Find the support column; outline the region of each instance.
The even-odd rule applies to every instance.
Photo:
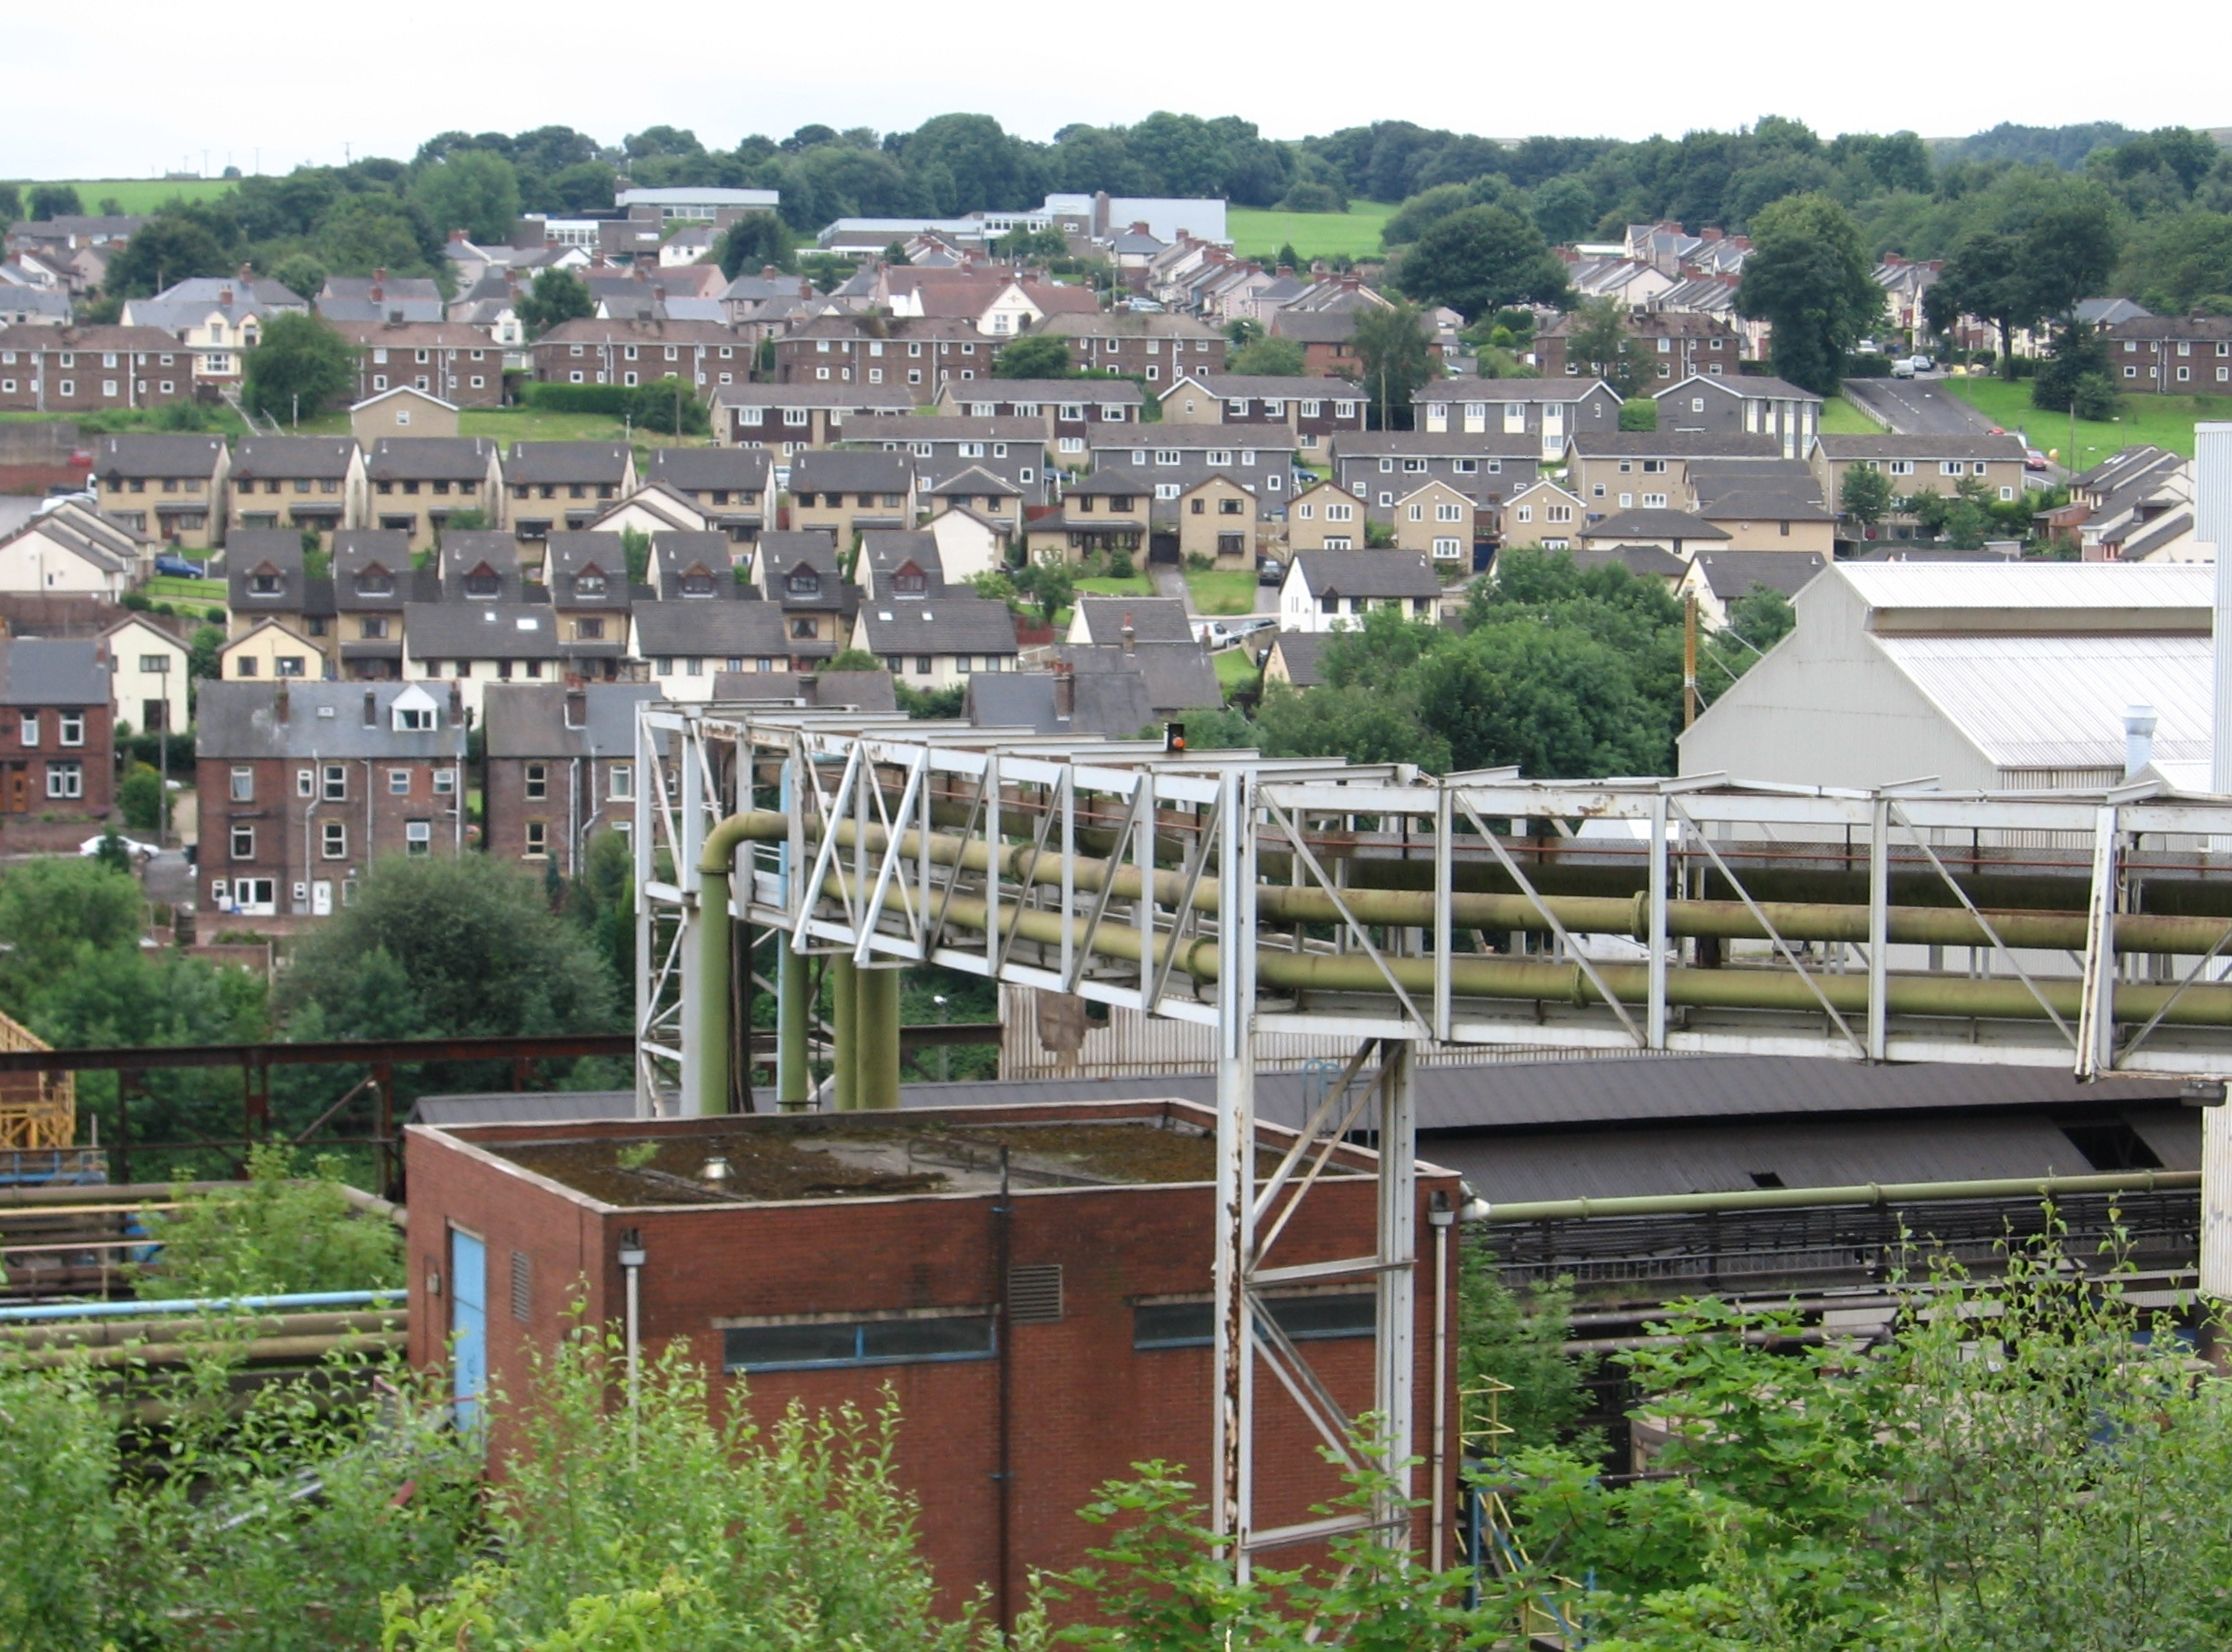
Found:
[[[854,1095],[855,1105],[863,1110],[894,1111],[899,1107],[900,1063],[900,988],[903,974],[897,968],[862,969],[857,973],[855,1049],[860,1072]]]
[[[1387,1506],[1378,1511],[1383,1517],[1398,1518],[1410,1496],[1412,1471],[1408,1464],[1415,1451],[1413,1412],[1417,1192],[1415,1119],[1413,1107],[1413,1044],[1408,1040],[1384,1039],[1379,1042],[1378,1195],[1378,1258],[1375,1393],[1374,1408],[1386,1422],[1381,1466],[1392,1482]]]
[[[809,1099],[810,1079],[808,1044],[810,1023],[809,974],[806,958],[790,949],[787,936],[778,936],[777,994],[778,1000],[776,1098],[781,1111],[803,1110]]]
[[[1218,1475],[1213,1529],[1236,1539],[1232,1551],[1237,1576],[1247,1578],[1251,1564],[1247,1544],[1253,1526],[1252,1465],[1254,1334],[1248,1288],[1255,1252],[1254,1020],[1256,937],[1253,901],[1241,900],[1219,911],[1218,936],[1222,965],[1217,976],[1217,1141],[1213,1449]],[[1250,889],[1255,883],[1254,784],[1248,772],[1230,769],[1221,776],[1217,873],[1223,890]]]
[[[833,1097],[835,1111],[848,1112],[859,1107],[860,1072],[857,1031],[860,1023],[860,972],[849,956],[837,955],[830,958],[834,1040],[833,1060],[834,1066]]]

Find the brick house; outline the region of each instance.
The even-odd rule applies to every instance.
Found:
[[[161,328],[141,326],[66,326],[26,325],[0,328],[0,410],[75,413],[107,409],[157,407],[191,399],[193,391],[191,354]]]
[[[1195,484],[1178,498],[1176,520],[1179,552],[1182,558],[1207,557],[1223,568],[1253,568],[1256,554],[1259,513],[1255,492],[1228,473],[1218,472]]]
[[[1174,515],[1173,505],[1184,492],[1213,474],[1227,472],[1256,493],[1262,515],[1283,518],[1295,471],[1296,439],[1285,424],[1213,425],[1162,424],[1096,434],[1090,444],[1096,467],[1117,467],[1148,480],[1158,522]]]
[[[849,419],[909,414],[916,404],[907,389],[859,385],[808,383],[783,385],[739,384],[716,392],[713,398],[713,426],[716,438],[732,446],[768,449],[776,466],[787,466],[799,452],[828,447],[845,438]]]
[[[843,578],[834,534],[818,530],[794,530],[763,535],[754,564],[753,579],[764,601],[781,612],[785,645],[779,652],[801,659],[826,658],[840,652],[858,606],[859,589]]]
[[[1391,526],[1396,501],[1431,480],[1441,480],[1468,496],[1481,508],[1491,508],[1536,480],[1541,466],[1539,440],[1526,434],[1411,431],[1344,434],[1334,446],[1334,476],[1341,486],[1365,501],[1372,521]]]
[[[337,534],[332,557],[337,662],[341,678],[358,681],[400,680],[404,655],[404,616],[408,605],[432,595],[439,576],[414,568],[408,535],[396,529],[357,529]]]
[[[1120,312],[1052,315],[1033,329],[1033,336],[1059,337],[1067,343],[1074,366],[1081,371],[1111,373],[1157,385],[1171,383],[1184,376],[1224,372],[1229,348],[1225,334],[1197,318],[1180,314]]]
[[[1292,499],[1288,509],[1286,546],[1289,552],[1328,550],[1349,550],[1365,548],[1367,511],[1364,498],[1329,479],[1318,483]]]
[[[636,707],[660,696],[651,683],[493,684],[483,695],[485,850],[492,856],[520,862],[538,871],[552,865],[563,878],[577,876],[591,841],[612,831],[629,832],[633,827]]]
[[[1623,327],[1639,348],[1642,359],[1653,364],[1651,377],[1662,387],[1695,376],[1733,378],[1737,374],[1742,341],[1735,328],[1724,319],[1696,312],[1640,309],[1623,315]],[[1598,377],[1612,364],[1580,361],[1569,354],[1570,338],[1581,322],[1573,313],[1558,316],[1537,330],[1533,344],[1533,363],[1544,377]]]
[[[2142,393],[2232,395],[2232,317],[2212,316],[2173,317],[2143,316],[2116,321],[2104,329],[2111,373],[2118,390]]]
[[[1121,553],[1137,561],[1147,549],[1153,486],[1136,472],[1105,466],[1066,486],[1058,513],[1033,519],[1026,524],[1026,552],[1033,562],[1056,560],[1077,563],[1095,555]]]
[[[970,466],[980,467],[1012,484],[1032,503],[1048,499],[1052,478],[1047,461],[1048,442],[1042,419],[977,418],[939,414],[916,414],[903,417],[874,417],[852,421],[845,429],[846,446],[912,453],[919,485],[925,488]]]
[[[321,650],[329,647],[335,608],[331,576],[313,578],[307,573],[300,532],[290,529],[241,529],[233,536],[226,561],[229,638],[236,640],[266,620],[276,620]]]
[[[456,407],[495,407],[503,404],[504,352],[487,331],[472,326],[436,321],[403,323],[384,322],[344,324],[336,329],[358,350],[356,402],[360,403],[392,390],[408,388]]]
[[[100,509],[126,526],[180,548],[206,550],[222,543],[225,496],[231,465],[231,453],[222,437],[190,434],[136,434],[101,437],[92,469]]]
[[[1548,464],[1562,461],[1568,444],[1578,435],[1619,429],[1620,397],[1599,379],[1534,380],[1461,378],[1431,382],[1412,393],[1416,429],[1426,433],[1531,435],[1538,439],[1541,459]]]
[[[621,534],[556,530],[549,536],[543,568],[546,588],[561,653],[570,673],[611,680],[628,652],[632,596],[626,548]]]
[[[554,326],[530,345],[535,380],[542,383],[641,386],[671,377],[681,379],[703,396],[729,386],[742,386],[750,379],[754,353],[750,342],[724,324],[710,321],[620,320],[577,318]]]
[[[825,451],[799,454],[791,466],[789,489],[793,500],[792,521],[795,529],[829,531],[840,548],[849,548],[856,534],[870,528],[913,527],[916,513],[916,481],[912,461],[904,455],[881,452]]]
[[[645,486],[661,486],[687,500],[706,516],[708,523],[737,544],[751,544],[774,520],[775,504],[771,462],[765,450],[742,448],[687,448],[661,447],[654,449],[642,479]]]
[[[289,527],[329,538],[338,531],[361,526],[367,498],[364,450],[350,437],[248,436],[235,449],[229,482],[228,529]]]
[[[1922,493],[1951,494],[1966,480],[1982,485],[1988,498],[2010,501],[2023,497],[2026,452],[2023,438],[2011,435],[1819,435],[1806,456],[1827,509],[1841,513],[1843,479],[1855,466],[1885,472],[1894,500]],[[1911,536],[1913,518],[1906,513],[1896,512],[1886,519],[1886,530],[1896,537]]]
[[[676,1350],[712,1375],[714,1397],[769,1423],[789,1406],[874,1408],[888,1388],[908,1422],[897,1443],[896,1480],[921,1503],[923,1552],[949,1601],[987,1586],[1018,1606],[1033,1573],[1081,1566],[1101,1536],[1075,1513],[1139,1460],[1185,1463],[1199,1482],[1211,1454],[1214,1114],[1177,1100],[912,1109],[862,1124],[855,1114],[416,1126],[407,1129],[410,1358],[470,1405],[484,1389],[525,1394],[531,1357],[565,1336],[575,1302],[591,1327],[616,1323],[629,1285],[622,1254],[640,1252],[638,1323],[647,1358]],[[1271,1314],[1307,1351],[1333,1403],[1356,1415],[1371,1406],[1375,1295],[1350,1278],[1277,1287]],[[1433,1463],[1434,1441],[1455,1439],[1454,1334],[1436,1334],[1435,1304],[1456,1304],[1454,1273],[1440,1281],[1423,1253],[1410,1327],[1416,1498],[1452,1506],[1454,1451]],[[1342,1489],[1313,1426],[1273,1383],[1259,1381],[1253,1455],[1258,1528],[1301,1523]],[[1286,1236],[1293,1265],[1336,1264],[1374,1247],[1376,1163],[1365,1149],[1339,1144],[1305,1221]],[[843,1191],[779,1192],[744,1175],[731,1196],[694,1196],[687,1186],[716,1155],[733,1167],[800,1162],[849,1166],[895,1133],[919,1139],[931,1184],[847,1171]],[[1463,1198],[1454,1173],[1420,1166],[1415,1221]],[[656,1143],[652,1174],[567,1167],[624,1160],[620,1147]],[[1424,1553],[1436,1532],[1421,1506],[1405,1537],[1433,1566],[1453,1557]],[[501,1413],[489,1448],[496,1459],[523,1443]],[[1307,1546],[1278,1552],[1280,1565],[1314,1557]]]
[[[1768,436],[1776,442],[1782,459],[1803,460],[1819,430],[1824,398],[1779,378],[1759,376],[1725,378],[1695,375],[1654,393],[1660,431],[1673,435]]]
[[[450,522],[460,514],[476,517],[481,528],[495,528],[504,522],[503,470],[497,443],[486,437],[383,437],[374,444],[367,458],[367,525],[408,532],[414,552],[429,550]]]
[[[114,758],[109,657],[105,640],[0,638],[0,816],[106,816],[113,803]]]
[[[1006,379],[963,385],[949,383],[936,399],[939,412],[978,418],[1028,418],[1043,422],[1050,447],[1065,463],[1082,466],[1092,437],[1116,425],[1135,426],[1141,421],[1145,398],[1139,386],[1128,380],[1034,380]]]
[[[946,385],[988,378],[999,344],[962,320],[865,318],[830,316],[816,318],[773,339],[774,382],[778,384],[845,384],[903,389],[916,403],[931,403]]]
[[[1367,396],[1357,385],[1340,379],[1202,374],[1188,376],[1160,393],[1161,417],[1165,424],[1228,425],[1284,424],[1303,451],[1321,451],[1340,435],[1364,433]]]
[[[222,682],[203,685],[197,712],[197,786],[201,803],[198,869],[208,907],[222,914],[264,918],[321,919],[349,902],[360,877],[382,857],[461,853],[464,833],[466,729],[453,697],[416,684]]]

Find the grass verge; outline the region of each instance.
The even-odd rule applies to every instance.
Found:
[[[1290,244],[1302,259],[1345,257],[1353,259],[1376,258],[1381,254],[1380,232],[1396,208],[1393,204],[1353,201],[1346,213],[1301,213],[1259,209],[1232,208],[1228,213],[1227,226],[1239,256],[1268,260],[1284,245]]]
[[[2149,443],[2189,457],[2195,452],[2194,424],[2232,419],[2232,397],[2138,394],[2122,395],[2117,418],[2107,421],[2076,420],[2073,444],[2069,415],[2041,411],[2030,406],[2030,382],[1966,377],[1943,380],[1943,387],[2008,431],[2025,431],[2034,447],[2053,452],[2073,470],[2083,470],[2125,447]]]
[[[1258,588],[1256,576],[1252,571],[1189,571],[1185,575],[1194,613],[1215,616],[1246,614],[1254,611]]]

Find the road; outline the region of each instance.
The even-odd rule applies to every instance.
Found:
[[[1888,422],[1890,431],[1902,434],[1942,435],[1985,434],[1991,429],[1990,421],[1948,390],[1941,379],[1933,376],[1906,380],[1884,379],[1847,379],[1843,386],[1848,397]]]

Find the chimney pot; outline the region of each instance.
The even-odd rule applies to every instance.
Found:
[[[448,238],[451,244],[462,244],[468,242],[468,235],[466,229],[462,227],[453,227]]]

